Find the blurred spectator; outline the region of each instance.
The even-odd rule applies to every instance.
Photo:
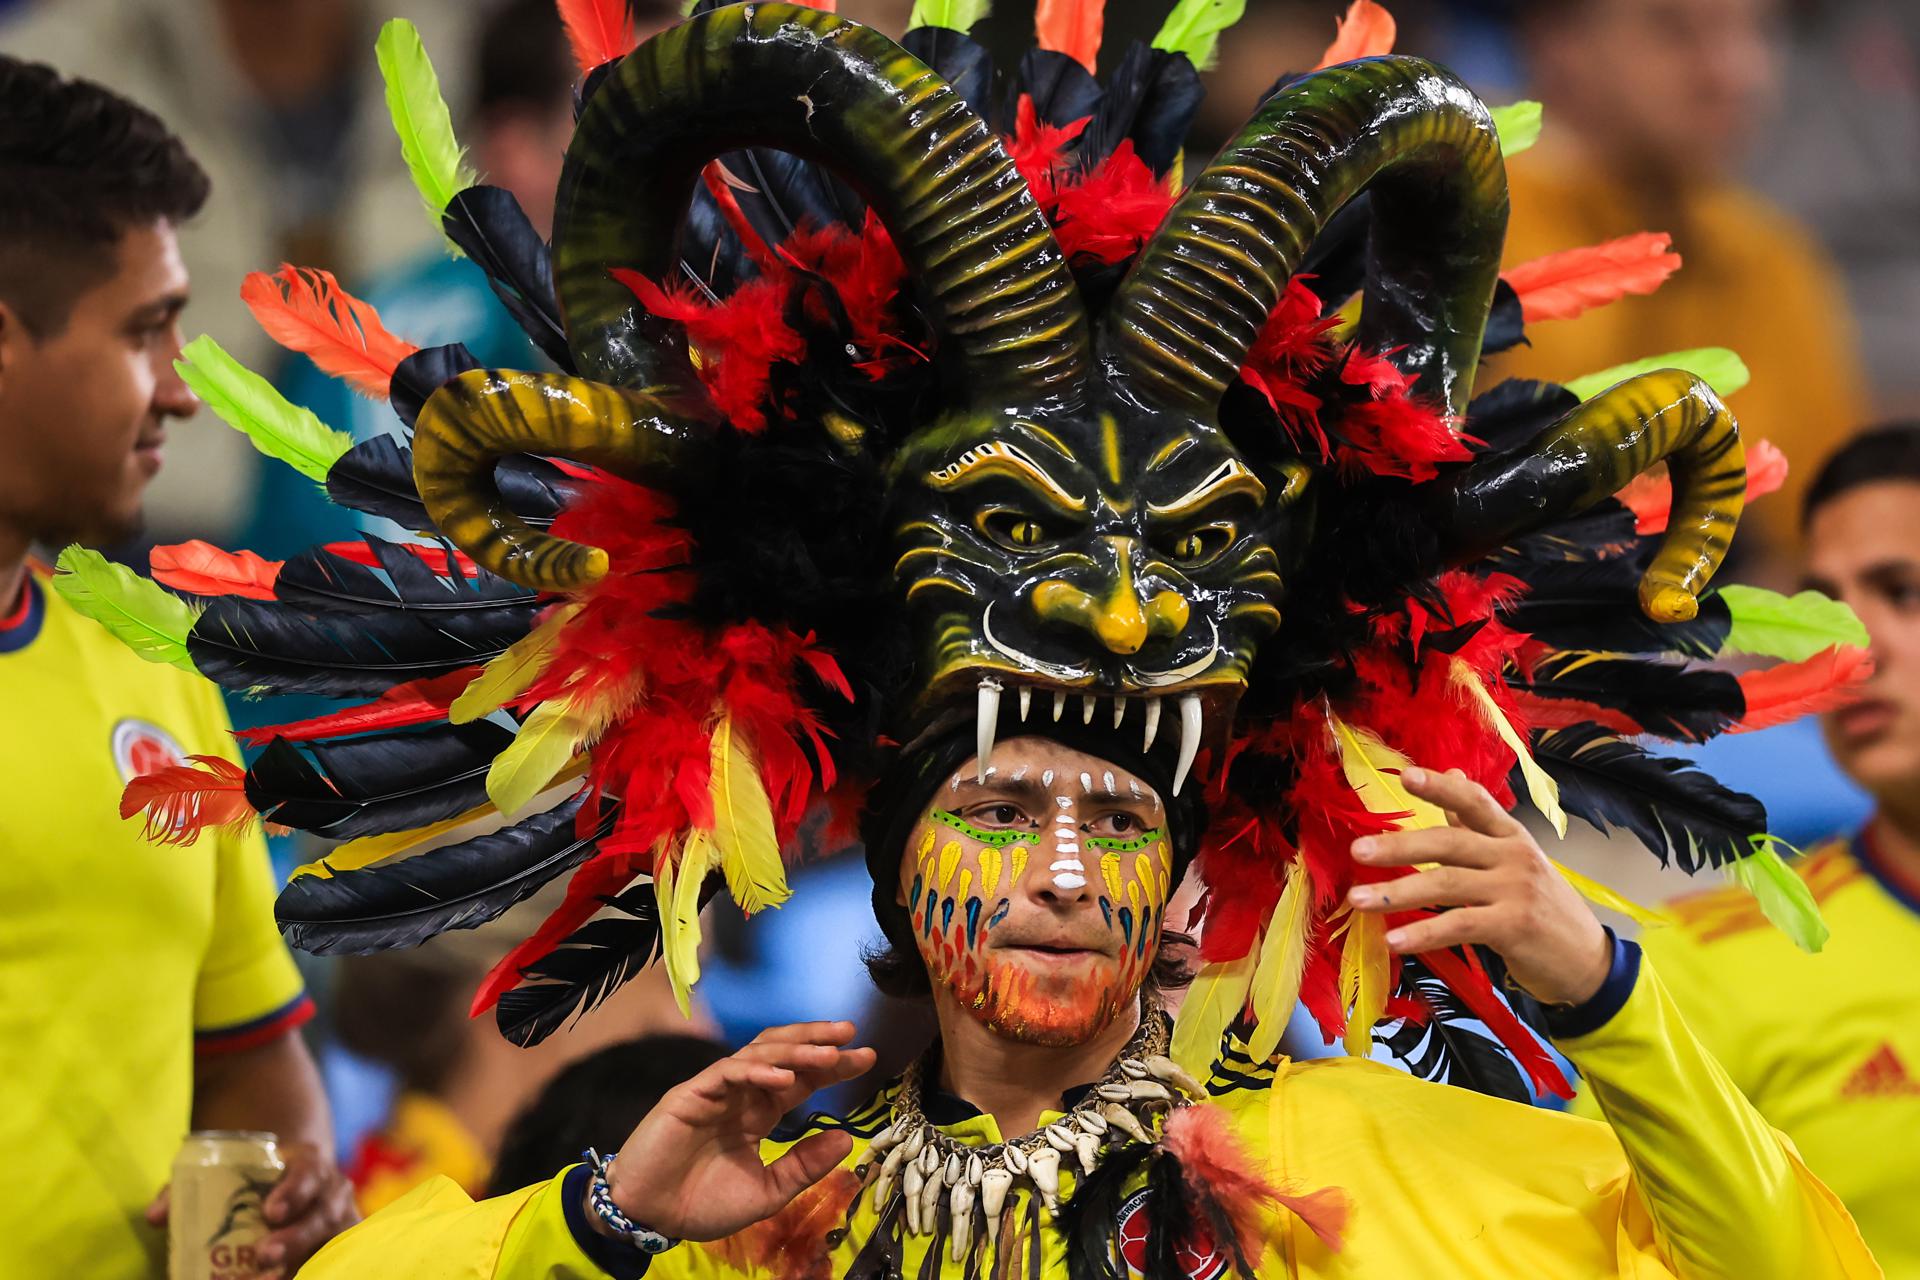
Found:
[[[588,1147],[611,1154],[670,1089],[729,1055],[728,1047],[720,1041],[687,1035],[649,1035],[600,1049],[557,1073],[508,1126],[484,1194],[492,1197],[549,1179],[578,1160]]]
[[[706,1021],[688,1022],[678,1013],[660,966],[649,967],[584,1017],[532,1048],[520,1048],[503,1038],[492,1015],[469,1016],[470,1003],[483,978],[509,947],[533,931],[560,897],[555,887],[479,929],[450,931],[415,949],[343,959],[334,983],[329,1011],[341,1048],[390,1069],[398,1086],[382,1124],[358,1142],[348,1170],[363,1212],[371,1213],[435,1175],[446,1175],[477,1195],[485,1186],[510,1121],[556,1073],[613,1042],[650,1032],[706,1032]]]
[[[1509,165],[1513,211],[1506,256],[1509,264],[1643,230],[1670,232],[1686,266],[1652,297],[1632,298],[1577,318],[1531,326],[1532,348],[1499,358],[1499,373],[1562,379],[1676,349],[1722,345],[1738,351],[1752,371],[1752,382],[1730,402],[1748,437],[1773,439],[1798,465],[1784,499],[1759,505],[1745,526],[1779,549],[1796,541],[1791,519],[1804,478],[1865,409],[1852,329],[1835,272],[1801,228],[1730,176],[1754,138],[1751,127],[1778,91],[1781,51],[1776,0],[1567,0],[1522,7],[1520,33],[1535,93],[1545,104],[1545,129],[1538,147]]]
[[[269,373],[276,352],[237,297],[243,275],[287,261],[334,270],[350,281],[403,260],[435,240],[392,135],[372,47],[380,22],[393,15],[416,21],[456,112],[467,102],[463,33],[471,29],[473,6],[460,0],[61,0],[21,10],[0,26],[0,51],[40,59],[105,83],[150,106],[167,119],[212,176],[217,196],[180,238],[182,256],[197,285],[196,324],[250,367]],[[150,504],[152,523],[164,533],[230,542],[264,462],[238,433],[210,429],[177,444],[175,464],[154,484]]]
[[[1828,742],[1842,768],[1873,795],[1877,809],[1861,831],[1818,848],[1795,864],[1832,931],[1821,953],[1805,954],[1765,920],[1751,896],[1732,888],[1682,898],[1672,906],[1677,926],[1648,932],[1640,940],[1695,1032],[1767,1119],[1789,1136],[1808,1164],[1846,1204],[1889,1277],[1920,1277],[1920,1216],[1913,1212],[1920,1174],[1920,1050],[1920,810],[1920,525],[1911,516],[1920,501],[1920,426],[1904,425],[1857,437],[1836,454],[1808,487],[1806,584],[1851,605],[1869,629],[1876,669],[1860,700],[1823,718]]]
[[[1748,172],[1756,185],[1809,225],[1841,267],[1861,333],[1862,354],[1882,414],[1920,415],[1920,362],[1912,358],[1920,332],[1920,6],[1909,0],[1802,0],[1792,4],[1787,82],[1792,88],[1764,124],[1765,147],[1757,148]]]

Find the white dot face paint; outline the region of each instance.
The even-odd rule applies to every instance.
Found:
[[[1055,772],[1050,769],[1044,771],[1041,779],[1043,786],[1051,786],[1055,777]]]
[[[1103,774],[1103,783],[1106,790],[1111,793],[1116,792],[1116,787],[1114,774],[1109,771]]]
[[[1092,780],[1089,773],[1083,772],[1079,775],[1079,779],[1083,793],[1092,792]]]
[[[1011,775],[1011,780],[1015,781],[1019,781],[1023,780],[1029,770],[1030,766],[1023,764],[1016,772]]]
[[[1071,808],[1073,802],[1069,797],[1057,796],[1055,798],[1056,803],[1062,810]]]

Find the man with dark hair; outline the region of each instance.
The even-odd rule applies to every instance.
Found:
[[[329,1119],[315,1070],[295,1028],[312,1010],[272,920],[270,868],[259,837],[227,833],[184,849],[156,849],[116,813],[126,780],[192,754],[236,758],[214,687],[192,676],[140,663],[46,587],[33,547],[111,543],[138,531],[143,490],[160,467],[167,424],[197,407],[174,370],[189,287],[174,233],[208,198],[208,177],[156,117],[99,86],[0,56],[0,689],[9,728],[0,738],[0,901],[5,903],[7,944],[0,949],[0,1066],[9,1096],[0,1114],[0,1162],[13,1174],[0,1216],[0,1273],[130,1277],[156,1274],[166,1221],[168,1166],[187,1128],[263,1129],[280,1135],[289,1170],[264,1207],[273,1232],[261,1251],[268,1263],[296,1265],[352,1217],[350,1197],[332,1162]]]
[[[1681,898],[1674,908],[1680,927],[1649,932],[1642,941],[1698,1034],[1757,1108],[1792,1139],[1813,1170],[1844,1200],[1889,1277],[1920,1276],[1920,1146],[1903,1138],[1920,1132],[1920,864],[1920,519],[1920,424],[1900,424],[1861,434],[1836,452],[1811,480],[1805,496],[1806,585],[1851,606],[1869,631],[1873,672],[1860,699],[1824,716],[1825,739],[1841,768],[1875,799],[1876,811],[1861,831],[1814,849],[1795,865],[1832,929],[1822,952],[1808,955],[1789,944],[1737,895],[1722,890]]]

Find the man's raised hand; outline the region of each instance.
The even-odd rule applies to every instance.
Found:
[[[819,1088],[853,1079],[871,1068],[876,1057],[870,1048],[844,1048],[855,1033],[851,1022],[806,1022],[767,1029],[748,1045],[667,1093],[624,1143],[612,1172],[611,1189],[615,1203],[634,1221],[671,1237],[697,1241],[718,1239],[775,1214],[802,1191],[830,1173],[850,1152],[853,1139],[841,1131],[825,1131],[805,1137],[770,1165],[761,1162],[759,1147],[784,1114]]]
[[[1355,841],[1354,860],[1375,867],[1438,865],[1397,879],[1357,886],[1348,895],[1353,909],[1386,914],[1436,906],[1451,909],[1399,926],[1386,935],[1387,944],[1400,953],[1412,953],[1473,944],[1488,945],[1504,959],[1511,979],[1543,1003],[1577,1005],[1592,997],[1608,977],[1612,952],[1603,929],[1581,898],[1552,865],[1524,826],[1496,803],[1486,789],[1455,770],[1444,774],[1408,767],[1400,776],[1408,792],[1447,811],[1449,826],[1389,832]]]

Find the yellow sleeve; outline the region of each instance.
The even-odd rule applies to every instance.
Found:
[[[311,1014],[301,977],[275,923],[273,873],[264,838],[256,829],[243,834],[219,832],[203,837],[217,839],[215,903],[211,941],[201,963],[194,1001],[196,1048],[204,1052],[261,1043],[287,1031]],[[200,750],[238,761],[228,720],[216,690],[210,684],[201,689]]]
[[[1651,965],[1643,962],[1637,981],[1621,1009],[1598,1030],[1555,1042],[1585,1074],[1589,1093],[1624,1150],[1636,1189],[1651,1217],[1657,1245],[1678,1274],[1685,1277],[1872,1277],[1882,1275],[1841,1202],[1807,1169],[1787,1139],[1767,1125],[1684,1023]]]

